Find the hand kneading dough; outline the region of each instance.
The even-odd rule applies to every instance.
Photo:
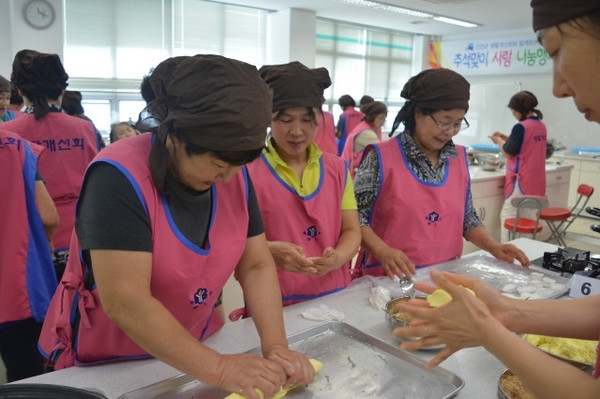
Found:
[[[309,359],[309,360],[313,367],[316,374],[323,368],[323,364],[317,360],[313,359]],[[280,399],[284,397],[291,388],[283,388],[273,396],[272,399]],[[245,396],[238,393],[232,393],[224,399],[246,399]],[[263,399],[264,395],[262,391],[256,388],[255,389],[261,399]]]
[[[446,304],[452,300],[452,298],[448,292],[438,287],[434,292],[427,296],[427,301],[431,307],[440,307]],[[475,294],[472,290],[466,287],[462,287],[468,290],[474,297]]]

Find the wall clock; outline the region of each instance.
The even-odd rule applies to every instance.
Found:
[[[51,3],[46,0],[31,0],[26,3],[23,9],[23,17],[28,24],[34,28],[39,29],[45,29],[49,27],[53,24],[55,17],[55,11]]]

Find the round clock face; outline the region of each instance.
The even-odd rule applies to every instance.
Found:
[[[50,26],[54,21],[55,16],[54,9],[48,1],[44,0],[32,0],[25,5],[23,12],[24,18],[29,25],[37,29],[44,29]]]

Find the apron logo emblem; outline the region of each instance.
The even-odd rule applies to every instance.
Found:
[[[426,218],[428,226],[429,225],[437,225],[437,221],[438,222],[442,220],[438,212],[432,211]]]
[[[206,300],[210,294],[206,288],[199,288],[195,293],[191,302],[190,300],[190,305],[195,309],[200,305],[206,305]]]
[[[306,236],[307,236],[307,241],[311,241],[312,239],[316,239],[317,236],[321,234],[317,229],[317,227],[313,225],[308,228],[307,229],[307,230],[302,233]]]

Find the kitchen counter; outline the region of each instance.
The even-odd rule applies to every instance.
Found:
[[[553,158],[561,158],[577,160],[587,160],[591,161],[600,162],[600,153],[594,152],[586,152],[576,153],[569,151],[561,151],[553,153]]]
[[[469,167],[469,172],[472,182],[487,181],[496,179],[500,177],[505,177],[506,171],[506,165],[495,171],[485,171],[481,166],[471,165]],[[568,170],[573,169],[573,165],[569,164],[559,163],[551,161],[546,161],[546,173],[560,172]]]
[[[568,151],[560,152],[555,152],[553,156],[550,160],[563,164],[573,166],[569,189],[568,206],[569,208],[574,206],[578,198],[577,189],[580,184],[589,184],[597,190],[600,190],[600,152],[582,152],[581,154]],[[590,197],[587,206],[596,207],[600,207],[600,196],[596,194]]]
[[[177,370],[158,360],[151,359],[84,367],[74,367],[19,381],[23,383],[42,383],[57,384],[100,391],[110,399],[115,399],[123,394],[180,374]],[[288,335],[314,327],[318,322],[307,320],[300,315],[302,311],[322,304],[345,313],[345,322],[381,340],[396,345],[395,339],[385,324],[383,311],[374,309],[369,303],[371,284],[361,283],[350,287],[343,291],[310,301],[294,305],[284,308],[285,327]],[[442,367],[456,374],[465,381],[465,386],[457,395],[461,398],[496,398],[498,378],[506,367],[483,348],[470,348],[458,352],[442,363]],[[251,350],[259,345],[258,336],[251,319],[244,319],[232,323],[228,323],[219,331],[205,341],[206,345],[222,353],[236,353]],[[545,251],[556,251],[557,246],[524,238],[512,241],[532,259],[542,256]],[[420,358],[426,360],[432,357],[435,352],[427,351],[412,352]],[[483,250],[465,256],[488,254]],[[419,274],[425,274],[429,271],[421,269]]]

